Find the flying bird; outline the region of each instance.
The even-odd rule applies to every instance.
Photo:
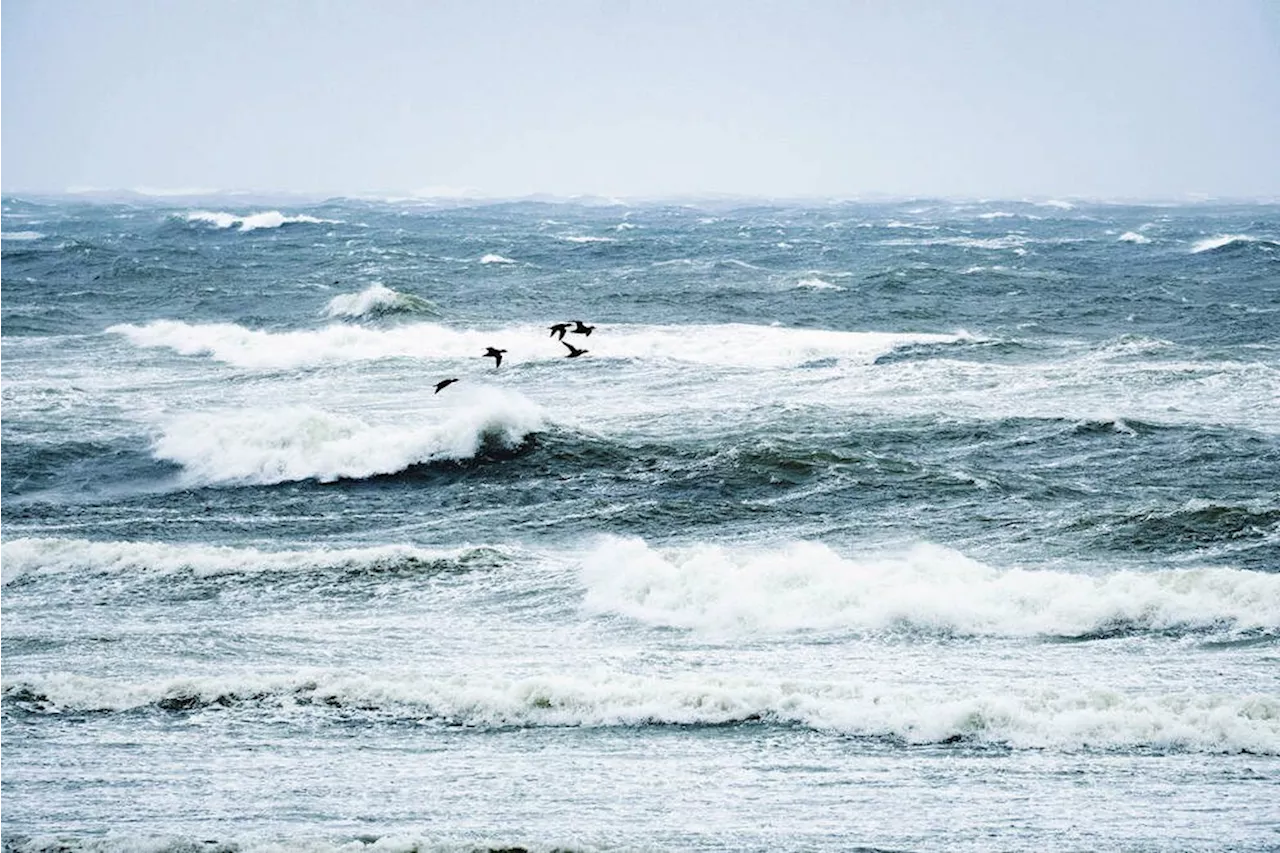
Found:
[[[562,341],[570,323],[559,323],[550,326],[551,336],[553,337],[558,335],[559,339]]]
[[[566,357],[569,358],[576,358],[588,352],[588,350],[574,347],[573,345],[567,342],[562,343],[568,348],[569,352]]]
[[[569,331],[573,333],[581,334],[589,336],[595,327],[586,325],[580,320],[574,320],[575,327]]]
[[[493,347],[487,347],[483,357],[493,357],[495,360],[495,368],[499,367],[502,361],[502,354],[508,351],[504,349],[497,349]]]
[[[458,381],[456,378],[449,378],[441,381],[436,384],[434,393],[438,394],[444,388]]]

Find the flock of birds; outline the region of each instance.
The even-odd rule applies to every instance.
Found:
[[[588,350],[576,347],[563,339],[567,333],[589,336],[595,327],[585,324],[581,319],[568,322],[557,323],[550,326],[550,337],[557,337],[562,344],[568,349],[567,358],[576,358],[585,354]],[[495,369],[501,365],[503,356],[508,350],[489,346],[482,357],[492,357],[495,361],[494,365]],[[438,394],[442,390],[452,384],[458,382],[458,377],[444,379],[436,384],[434,393]]]

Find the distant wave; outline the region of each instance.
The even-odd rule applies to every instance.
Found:
[[[794,287],[804,289],[838,291],[845,291],[846,288],[836,284],[831,283],[817,277],[810,277],[799,280]]]
[[[143,326],[125,324],[109,327],[106,332],[123,335],[138,346],[168,348],[185,355],[205,355],[244,368],[275,369],[396,357],[441,358],[472,358],[497,339],[505,342],[512,364],[525,360],[559,360],[564,354],[541,326],[515,326],[487,331],[457,329],[438,324],[418,323],[383,330],[339,323],[322,329],[279,332],[253,330],[232,324],[193,324],[162,319]],[[740,324],[698,326],[617,325],[597,332],[589,341],[593,357],[667,360],[761,368],[795,366],[826,358],[841,358],[867,364],[900,347],[972,339],[967,333],[940,334],[926,333],[850,332]]]
[[[458,404],[433,423],[411,426],[378,426],[352,416],[301,407],[255,411],[240,410],[186,414],[167,424],[152,450],[156,458],[178,464],[193,483],[262,485],[310,479],[325,482],[390,474],[421,464],[472,459],[483,453],[516,450],[545,423],[540,408],[519,394],[488,389],[455,395]]]
[[[601,243],[609,243],[616,242],[616,238],[595,236],[574,236],[559,236],[557,239],[567,242],[578,244]]]
[[[1193,245],[1191,252],[1196,254],[1221,250],[1253,244],[1270,248],[1280,247],[1280,242],[1272,239],[1242,234],[1228,234],[1202,239]]]
[[[432,314],[437,313],[435,306],[428,300],[409,294],[400,293],[381,284],[374,284],[357,294],[343,294],[332,298],[326,307],[326,317],[367,317],[398,313],[405,313],[409,314],[422,313]]]
[[[898,238],[880,241],[881,246],[946,246],[990,250],[1021,250],[1028,244],[1036,241],[1022,234],[1011,233],[1000,237],[981,238],[957,236],[922,238]]]
[[[311,577],[336,573],[377,578],[390,573],[428,574],[495,565],[508,560],[503,549],[486,546],[434,549],[405,545],[388,545],[360,548],[318,548],[310,550],[280,551],[202,545],[120,541],[96,541],[54,538],[8,539],[2,546],[4,585],[36,576],[71,575],[79,577],[122,574],[168,578],[181,575],[199,579],[229,575],[233,576],[292,575]]]
[[[6,232],[0,233],[0,239],[6,240],[23,241],[32,241],[42,239],[46,236],[42,233],[34,231],[18,231],[16,232]]]
[[[1137,232],[1129,231],[1119,236],[1118,241],[1139,244],[1149,243],[1150,239],[1142,234]]]
[[[34,714],[121,712],[185,713],[209,708],[265,711],[285,720],[320,714],[399,716],[421,723],[486,728],[717,726],[729,724],[798,725],[819,731],[917,744],[1001,744],[1016,748],[1097,749],[1136,748],[1186,752],[1280,754],[1280,698],[1258,694],[1225,694],[1221,691],[1164,695],[1134,695],[1082,685],[1074,690],[1011,688],[1005,692],[983,692],[919,686],[882,685],[859,678],[839,682],[699,672],[646,676],[607,671],[510,677],[475,675],[439,678],[415,669],[390,669],[348,673],[317,668],[287,675],[249,673],[131,680],[100,678],[65,672],[5,677],[2,691],[6,708]]]
[[[606,538],[584,561],[585,606],[593,612],[625,616],[646,624],[724,634],[782,633],[799,631],[908,632],[973,635],[1085,637],[1118,632],[1175,631],[1264,631],[1280,636],[1280,576],[1225,568],[1208,568],[1144,573],[1121,571],[1092,575],[1046,570],[996,569],[940,546],[920,545],[901,553],[854,557],[841,555],[821,543],[801,542],[761,549],[712,545],[657,550],[638,538]]]
[[[239,225],[238,230],[245,232],[261,229],[272,229],[291,224],[340,224],[335,220],[323,219],[304,214],[287,216],[279,211],[275,210],[241,216],[224,212],[196,211],[185,215],[186,222],[207,224],[219,229],[226,229]]]
[[[490,253],[491,254],[486,254],[480,258],[479,263],[484,264],[512,264],[516,263],[515,261],[502,255]]]

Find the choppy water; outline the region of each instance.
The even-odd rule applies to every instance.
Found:
[[[1280,847],[1280,207],[1260,205],[1175,207],[918,201],[794,206],[559,204],[446,205],[340,200],[303,207],[244,206],[235,199],[123,204],[8,198],[3,201],[3,843],[15,849],[620,850],[1259,850]],[[547,327],[580,317],[596,329],[565,339],[590,352],[573,360]],[[488,345],[508,350],[500,368],[481,356]]]

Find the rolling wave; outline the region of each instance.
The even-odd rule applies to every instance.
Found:
[[[5,541],[0,551],[3,556],[3,585],[25,583],[41,577],[73,576],[81,580],[96,576],[126,575],[167,580],[184,576],[198,580],[222,576],[251,577],[297,576],[326,581],[335,574],[350,577],[419,576],[497,567],[513,559],[508,549],[485,546],[434,549],[405,545],[385,545],[357,548],[325,548],[285,551],[267,551],[250,547],[187,545],[124,541],[106,542],[58,538],[22,538]]]
[[[1205,238],[1195,243],[1190,251],[1194,254],[1225,251],[1252,246],[1268,249],[1280,248],[1280,241],[1268,238],[1244,234],[1227,234]]]
[[[997,569],[941,546],[922,544],[902,552],[849,557],[815,542],[795,542],[766,549],[705,544],[659,550],[636,538],[608,537],[583,559],[584,607],[597,614],[621,616],[651,626],[680,628],[715,634],[781,634],[810,631],[895,632],[997,636],[1082,637],[1120,633],[1261,632],[1280,635],[1280,576],[1225,568],[1208,568],[1145,572],[1121,571],[1087,574],[1051,570]]]
[[[274,229],[293,224],[340,224],[335,220],[322,219],[305,214],[289,216],[277,210],[242,215],[224,212],[202,211],[189,212],[185,216],[185,222],[207,225],[220,230],[229,229],[238,226],[238,231],[247,232],[262,229]]]
[[[333,297],[326,306],[325,313],[327,317],[365,318],[396,314],[439,314],[438,309],[430,301],[414,295],[399,292],[380,284],[375,284],[358,293],[354,294],[343,294]]]
[[[486,389],[459,395],[463,406],[447,411],[439,422],[408,426],[384,426],[369,424],[359,418],[303,406],[263,411],[238,410],[190,413],[168,423],[153,449],[155,458],[178,464],[192,484],[265,485],[304,480],[329,482],[397,473],[416,465],[473,459],[518,451],[545,423],[541,408],[517,393]]]
[[[458,329],[428,322],[381,330],[339,325],[313,330],[275,332],[249,329],[232,323],[196,324],[159,319],[144,325],[123,324],[109,327],[106,332],[123,335],[137,346],[167,348],[185,355],[207,355],[238,367],[275,369],[396,357],[461,358],[474,357],[495,341],[501,341],[510,351],[506,361],[561,359],[564,355],[542,326],[520,325],[494,330]],[[600,328],[587,342],[596,358],[659,360],[753,368],[789,367],[829,357],[867,364],[898,347],[971,339],[965,331],[950,334],[834,331],[740,324],[696,326],[617,325]],[[379,292],[368,297],[374,301],[385,296]]]
[[[285,676],[233,675],[176,678],[129,682],[62,673],[6,678],[3,689],[5,712],[41,715],[90,712],[231,713],[291,718],[313,713],[387,716],[468,728],[711,726],[750,724],[798,726],[841,735],[882,739],[905,744],[988,744],[1015,748],[1064,750],[1134,748],[1190,752],[1280,754],[1280,702],[1273,696],[1200,693],[1146,696],[1083,687],[1073,692],[1028,689],[1000,693],[962,692],[924,687],[788,680],[703,673],[658,677],[606,672],[505,678],[477,676],[440,678],[409,671],[346,674],[319,670]]]

